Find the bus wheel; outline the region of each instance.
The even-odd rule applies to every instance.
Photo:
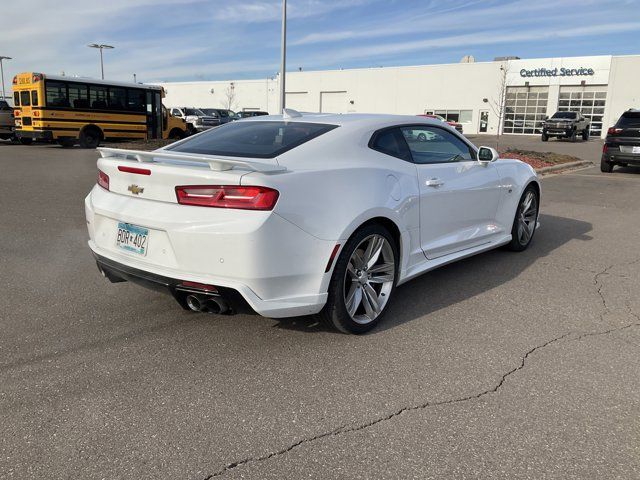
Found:
[[[185,138],[185,132],[179,128],[175,128],[171,130],[171,131],[168,138],[172,140],[179,140]]]
[[[102,139],[102,135],[99,129],[95,127],[87,127],[81,131],[79,139],[80,141],[80,146],[83,148],[94,148],[98,147]]]
[[[20,143],[24,145],[30,145],[33,143],[33,139],[31,138],[26,138],[24,137],[19,139]]]
[[[59,145],[63,147],[64,148],[70,148],[74,146],[75,144],[75,140],[73,139],[62,139],[58,140]]]

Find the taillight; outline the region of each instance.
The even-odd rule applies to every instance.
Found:
[[[105,173],[100,170],[98,170],[98,177],[97,181],[98,185],[107,190],[109,190],[109,176]]]
[[[197,186],[176,186],[176,192],[178,203],[185,205],[203,206],[207,207],[240,209],[253,210],[272,210],[274,207],[279,195],[278,191],[267,187],[253,186],[195,185]]]
[[[622,128],[612,127],[610,127],[607,133],[610,135],[615,135],[620,134],[623,130]]]
[[[134,167],[122,166],[118,166],[118,170],[122,172],[137,174],[144,175],[151,175],[151,171],[148,169]]]

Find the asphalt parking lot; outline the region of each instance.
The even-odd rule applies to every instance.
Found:
[[[104,479],[137,478],[171,479],[242,478],[260,479],[519,478],[640,478],[640,248],[640,169],[619,169],[606,176],[595,167],[543,179],[541,226],[530,249],[520,254],[497,250],[440,269],[399,287],[383,326],[361,338],[326,331],[309,319],[272,320],[254,316],[216,317],[182,311],[172,299],[127,283],[111,284],[100,276],[88,249],[82,199],[95,182],[97,152],[36,144],[29,147],[0,143],[0,320],[0,479]],[[585,159],[598,160],[600,142],[576,143]],[[570,144],[551,141],[543,148],[572,148]]]

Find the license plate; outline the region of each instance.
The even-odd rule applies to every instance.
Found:
[[[149,229],[135,225],[119,222],[117,231],[116,244],[121,249],[143,256],[145,256],[147,252]]]
[[[640,146],[620,146],[620,149],[622,153],[629,153],[636,154],[640,154]]]

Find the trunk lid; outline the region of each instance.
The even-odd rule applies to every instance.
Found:
[[[243,176],[254,171],[271,172],[285,171],[285,167],[280,167],[274,159],[272,163],[266,163],[264,159],[234,158],[205,155],[196,155],[165,151],[148,152],[106,148],[98,148],[102,156],[98,161],[98,169],[109,177],[109,191],[126,196],[164,202],[177,203],[176,186],[195,185],[240,185]]]

